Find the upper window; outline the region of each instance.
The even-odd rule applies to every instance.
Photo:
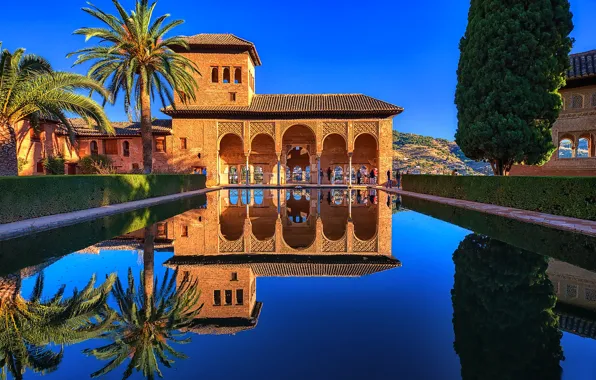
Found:
[[[242,83],[242,72],[240,67],[236,67],[234,71],[234,83],[238,84]]]
[[[182,150],[186,150],[187,148],[187,138],[186,138],[182,137],[184,138],[180,138],[180,149]]]
[[[124,141],[122,145],[123,151],[123,156],[125,157],[129,157],[130,155],[130,145],[128,141]]]
[[[223,83],[230,83],[230,68],[228,67],[224,67],[223,70]]]
[[[181,228],[181,237],[188,237],[189,235],[189,229],[188,225],[183,225]]]
[[[579,109],[583,108],[583,96],[582,96],[578,94],[573,94],[571,98],[571,108],[574,109]]]
[[[232,303],[232,290],[225,290],[224,294],[225,296],[225,305],[231,305]]]
[[[213,302],[215,306],[220,306],[221,304],[221,291],[219,290],[214,290],[213,295]]]
[[[591,97],[591,105],[592,107],[596,107],[596,93],[593,93]]]
[[[231,277],[230,281],[238,281],[238,277],[237,272],[233,272],[231,273]]]
[[[33,128],[31,127],[29,130],[30,139],[33,141],[40,141],[40,133]]]
[[[165,152],[166,150],[166,146],[165,137],[156,137],[155,140],[155,148],[156,152]]]
[[[90,142],[90,154],[93,155],[98,155],[98,146],[97,142],[93,140],[93,141]]]
[[[236,304],[238,305],[242,305],[244,304],[244,300],[243,289],[237,289],[236,292]]]
[[[254,91],[255,87],[255,81],[254,77],[252,73],[249,73],[249,84],[252,90]]]
[[[118,155],[117,140],[111,140],[104,140],[104,154],[109,155]]]
[[[212,67],[211,70],[211,82],[213,83],[217,83],[219,82],[219,78],[218,67]]]
[[[41,160],[37,162],[36,167],[36,172],[38,173],[42,173],[44,172],[44,168],[43,161]]]
[[[230,101],[235,102],[236,100],[236,94],[235,92],[231,92],[229,93]]]

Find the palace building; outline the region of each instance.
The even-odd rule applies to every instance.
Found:
[[[366,174],[376,168],[382,175],[392,167],[393,152],[392,141],[393,117],[402,112],[402,108],[362,94],[256,94],[256,67],[262,64],[254,44],[231,34],[200,34],[186,38],[191,50],[179,51],[197,64],[201,75],[196,77],[198,85],[195,103],[183,105],[179,99],[163,110],[172,120],[154,120],[154,171],[183,172],[207,171],[208,185],[246,183],[281,184],[289,182],[326,183],[333,182],[347,183],[355,180],[357,169]],[[142,166],[141,140],[138,123],[115,123],[116,135],[110,136],[101,133],[79,120],[74,120],[76,142],[73,147],[68,143],[63,129],[47,124],[40,133],[34,131],[25,123],[18,133],[20,159],[22,163],[21,174],[28,175],[44,172],[40,160],[49,155],[62,154],[67,161],[67,174],[78,173],[77,162],[82,157],[96,153],[110,156],[119,172],[131,172]],[[318,175],[322,169],[325,176]]]
[[[596,153],[595,149],[596,135],[596,50],[570,55],[571,68],[567,74],[567,82],[565,87],[560,90],[563,100],[563,108],[558,119],[553,126],[552,131],[553,142],[557,149],[549,161],[542,166],[516,165],[511,169],[511,175],[564,176],[596,176]]]

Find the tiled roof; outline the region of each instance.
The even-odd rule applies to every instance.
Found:
[[[596,76],[596,50],[580,53],[570,55],[569,59],[571,68],[567,73],[567,79],[570,80],[583,78],[587,77]]]
[[[76,119],[69,119],[73,127],[76,136],[81,137],[101,137],[108,136],[108,134],[99,130],[97,127],[91,127],[82,119],[74,118]],[[140,136],[140,122],[111,122],[111,123],[115,130],[117,136]],[[172,124],[170,119],[155,119],[153,122],[153,134],[171,134]],[[56,132],[59,134],[67,134],[66,128],[62,128]]]
[[[251,268],[257,276],[274,277],[322,277],[326,276],[349,277],[358,277],[375,273],[402,266],[400,262],[394,258],[381,255],[308,255],[286,254],[234,254],[228,255],[180,256],[174,256],[163,264],[171,268],[181,265],[195,266],[216,265],[222,266],[231,265]]]
[[[170,106],[163,110],[167,114],[219,115],[231,115],[274,116],[286,115],[319,116],[323,114],[389,116],[401,113],[404,109],[395,105],[361,94],[258,94],[253,97],[252,103],[248,106],[212,106],[178,105],[175,110]]]
[[[183,38],[192,46],[219,47],[227,47],[246,48],[251,56],[256,66],[260,66],[261,62],[254,44],[251,42],[238,37],[232,34],[215,34],[203,33]]]

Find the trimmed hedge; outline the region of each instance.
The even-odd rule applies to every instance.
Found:
[[[489,176],[450,176],[428,175],[403,175],[402,185],[404,190],[419,193],[496,205],[590,220],[596,220],[596,177],[519,177]]]
[[[81,210],[115,204],[195,190],[205,188],[205,175],[143,175],[125,174],[123,175],[85,175],[51,176],[9,177],[0,178],[0,224],[38,217]]]

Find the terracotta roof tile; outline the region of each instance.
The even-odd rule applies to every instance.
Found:
[[[570,64],[571,68],[567,73],[567,79],[573,80],[592,76],[596,76],[596,50],[585,52],[569,55]]]
[[[77,118],[69,119],[73,127],[76,136],[81,137],[99,137],[108,136],[108,134],[99,130],[97,127],[90,127],[83,119]],[[140,123],[136,122],[113,122],[111,123],[115,130],[117,136],[140,136]],[[153,122],[153,134],[171,134],[172,128],[170,119],[155,119]],[[67,134],[67,129],[63,127],[56,132],[59,134]]]
[[[251,42],[238,37],[232,34],[216,34],[203,33],[191,36],[185,36],[184,39],[192,46],[219,47],[235,47],[246,48],[254,62],[255,65],[260,66],[261,62],[254,44]]]
[[[358,114],[388,116],[401,113],[404,109],[395,105],[361,94],[259,94],[254,96],[252,103],[248,106],[212,106],[178,105],[175,110],[170,106],[163,110],[166,114],[221,115],[252,115],[256,116],[265,115],[281,115],[286,114],[306,116],[310,115],[333,114]]]

